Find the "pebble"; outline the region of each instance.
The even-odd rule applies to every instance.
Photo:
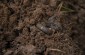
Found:
[[[47,34],[52,34],[53,32],[54,31],[50,28],[48,28],[44,26],[41,24],[37,24],[36,27],[40,29],[42,31]]]
[[[57,16],[55,15],[54,15],[48,19],[48,23],[47,24],[50,28],[56,30],[54,31],[61,30],[62,30],[62,26],[60,22],[58,21],[56,21]]]

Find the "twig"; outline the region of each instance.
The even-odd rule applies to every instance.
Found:
[[[65,53],[65,52],[59,49],[47,48],[47,51],[46,49],[45,55],[48,55],[48,52],[51,51],[55,51],[63,53]]]

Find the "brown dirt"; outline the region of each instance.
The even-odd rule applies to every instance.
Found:
[[[85,22],[85,0],[0,0],[0,55],[85,55]]]

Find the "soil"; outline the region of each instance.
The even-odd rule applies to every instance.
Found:
[[[85,0],[0,0],[0,55],[85,55]]]

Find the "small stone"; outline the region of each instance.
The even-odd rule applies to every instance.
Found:
[[[37,27],[38,28],[42,31],[47,34],[52,34],[53,32],[54,31],[50,28],[48,28],[42,25],[42,24],[38,24],[36,25]]]

